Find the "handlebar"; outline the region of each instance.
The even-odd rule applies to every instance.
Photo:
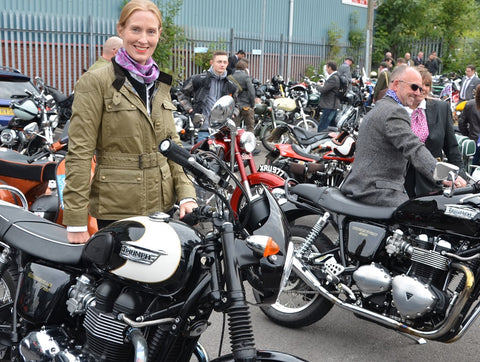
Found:
[[[164,139],[159,145],[159,152],[167,158],[180,165],[190,172],[196,177],[201,179],[205,177],[217,185],[220,181],[222,179],[214,172],[208,168],[201,164],[196,160],[195,155],[191,154],[185,149],[181,147],[170,139]]]
[[[475,194],[480,192],[480,183],[473,183],[475,184],[464,186],[466,187],[459,188],[455,188],[453,194],[456,195],[462,195],[474,193]]]

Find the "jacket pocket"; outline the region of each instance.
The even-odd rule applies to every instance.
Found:
[[[92,191],[96,197],[98,204],[96,208],[101,215],[117,215],[121,214],[130,215],[141,214],[142,209],[143,181],[143,172],[140,170],[131,170],[100,168],[95,176],[94,185],[92,185]],[[92,200],[93,207],[95,200]]]
[[[398,191],[403,192],[404,188],[404,185],[401,183],[388,180],[378,180],[375,182],[376,188],[381,189],[390,189]]]
[[[118,138],[130,138],[139,136],[140,129],[138,119],[143,119],[143,118],[136,106],[125,98],[121,97],[116,103],[113,99],[105,99],[104,104],[105,111],[103,115],[102,126],[106,131],[103,137],[111,138],[109,137]]]

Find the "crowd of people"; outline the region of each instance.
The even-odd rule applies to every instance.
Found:
[[[87,219],[89,214],[98,219],[99,228],[119,219],[135,215],[147,215],[154,211],[171,212],[175,203],[179,204],[181,218],[197,206],[194,187],[179,166],[163,157],[157,150],[159,140],[170,138],[180,144],[172,117],[173,105],[170,98],[171,76],[160,71],[152,56],[161,34],[162,18],[157,6],[149,0],[132,0],[124,6],[117,24],[118,37],[109,38],[105,44],[102,55],[77,82],[69,135],[69,151],[66,157],[66,184],[64,192],[64,222],[67,226],[70,243],[84,243],[88,240]],[[425,61],[422,51],[412,57],[410,52],[395,60],[388,51],[378,69],[378,78],[373,95],[375,106],[364,118],[359,129],[355,161],[341,189],[344,194],[365,203],[396,206],[409,198],[438,190],[440,186],[432,177],[436,163],[444,157],[464,170],[453,127],[452,115],[447,103],[429,99],[433,75],[438,73],[441,61],[433,51]],[[199,140],[209,137],[208,120],[213,104],[223,95],[231,95],[236,101],[236,123],[252,132],[254,125],[255,92],[250,75],[245,51],[239,49],[234,55],[219,50],[213,53],[208,70],[192,76],[185,81],[179,98],[187,111],[203,117],[205,121],[199,133]],[[340,104],[339,89],[342,83],[351,87],[353,58],[347,56],[339,67],[333,60],[326,63],[327,78],[319,89],[322,112],[318,127],[319,132],[334,124]],[[466,67],[460,95],[467,103],[459,121],[459,131],[477,142],[480,131],[480,80],[476,77],[474,64]],[[463,171],[455,182],[457,187],[465,186],[467,177]],[[97,162],[94,176],[90,181],[90,165],[94,154]],[[473,157],[476,165],[480,160],[480,151]]]

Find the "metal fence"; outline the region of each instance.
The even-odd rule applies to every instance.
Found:
[[[101,47],[106,39],[116,33],[116,21],[90,17],[82,18],[72,15],[59,18],[46,14],[20,14],[4,10],[0,14],[0,65],[15,68],[32,77],[40,76],[47,84],[55,87],[67,94],[72,92],[76,81],[101,53]],[[329,48],[325,41],[314,43],[288,42],[280,33],[277,38],[261,39],[259,35],[245,34],[234,34],[232,30],[206,29],[186,29],[187,42],[172,50],[173,71],[183,79],[202,70],[194,64],[195,49],[206,47],[213,43],[222,45],[224,50],[231,52],[244,48],[250,62],[249,69],[252,76],[263,82],[280,73],[286,79],[301,80],[307,66],[319,67],[326,59]],[[344,47],[340,54],[348,54],[350,48]]]

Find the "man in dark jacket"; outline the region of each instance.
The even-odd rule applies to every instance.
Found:
[[[321,131],[325,129],[334,122],[337,114],[337,111],[340,107],[340,99],[338,93],[340,86],[340,79],[337,73],[337,65],[334,61],[329,61],[326,65],[326,70],[329,76],[322,87],[319,87],[318,91],[321,93],[320,102],[320,106],[322,110],[322,114],[319,123],[318,127],[318,131]]]
[[[190,77],[184,84],[181,94],[179,94],[179,99],[185,110],[191,113],[203,115],[204,121],[199,131],[198,138],[199,141],[209,137],[209,118],[212,107],[218,99],[225,95],[230,95],[236,99],[238,91],[235,83],[227,77],[228,54],[223,51],[215,51],[212,56],[211,67],[205,72]]]
[[[463,111],[460,116],[458,122],[459,129],[463,136],[467,136],[471,139],[477,142],[476,152],[473,158],[472,163],[474,165],[480,165],[480,148],[478,145],[478,141],[480,134],[480,84],[475,87],[475,98],[468,101],[465,106]]]
[[[235,68],[238,61],[245,58],[246,54],[244,50],[240,50],[235,54],[233,55],[228,58],[228,62],[227,71],[228,75],[232,74],[235,72]]]

